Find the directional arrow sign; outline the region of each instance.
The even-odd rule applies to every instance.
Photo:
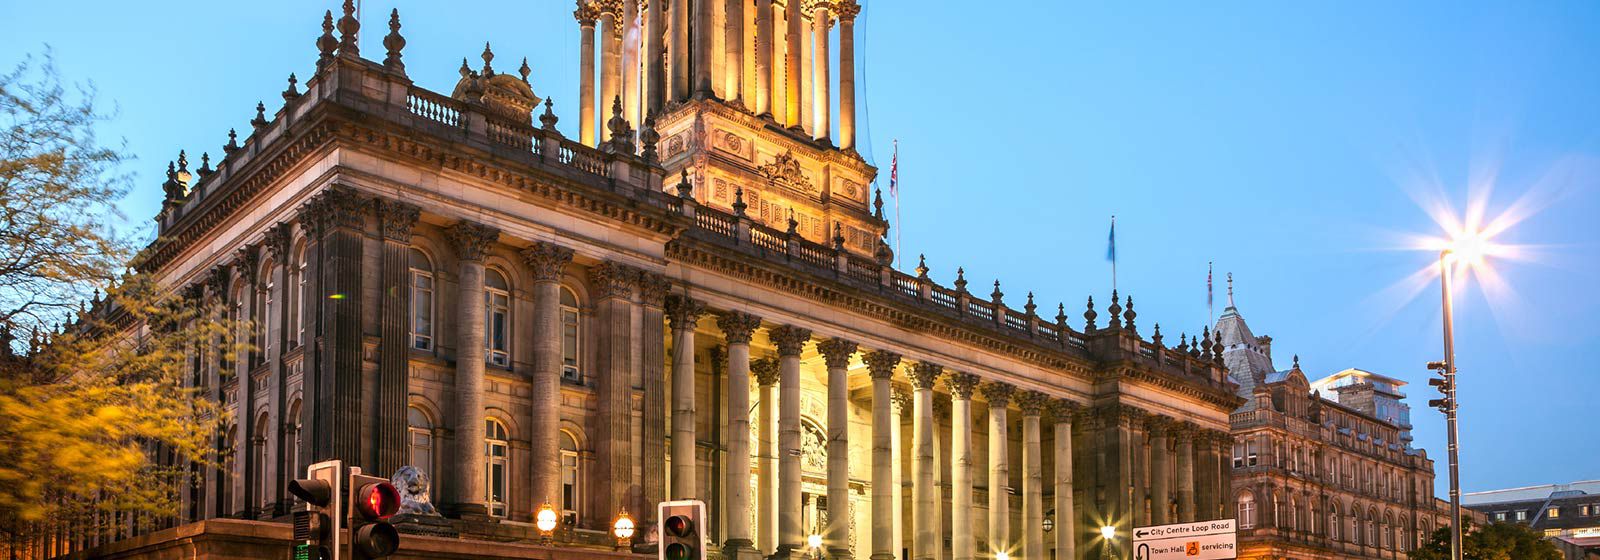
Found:
[[[1224,560],[1237,558],[1237,546],[1234,519],[1134,528],[1133,535],[1134,560]]]

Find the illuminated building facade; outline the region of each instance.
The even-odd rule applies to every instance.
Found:
[[[603,546],[611,519],[624,509],[646,524],[662,499],[697,498],[709,504],[715,549],[725,558],[801,555],[813,533],[829,558],[944,560],[1076,558],[1101,554],[1101,526],[1115,526],[1123,554],[1131,526],[1231,517],[1228,416],[1241,403],[1210,340],[1168,346],[1123,297],[1040,313],[1031,297],[970,293],[963,275],[944,287],[921,262],[910,275],[893,269],[881,199],[871,189],[877,171],[855,152],[854,2],[653,2],[615,0],[578,5],[582,75],[577,139],[559,133],[554,103],[539,94],[528,68],[502,73],[487,47],[447,96],[411,82],[397,13],[374,58],[360,54],[351,6],[325,22],[315,74],[285,91],[277,112],[259,111],[251,129],[193,182],[170,189],[147,267],[187,297],[223,302],[258,326],[255,351],[229,359],[197,357],[193,381],[231,409],[234,424],[216,439],[226,463],[186,496],[184,515],[154,527],[211,519],[282,520],[293,505],[284,484],[311,462],[335,457],[380,474],[413,464],[433,476],[435,497],[463,542],[533,541],[532,512],[546,501],[566,512],[558,549],[573,554]],[[79,547],[147,530],[129,525]]]
[[[1541,532],[1561,549],[1567,560],[1586,560],[1600,556],[1600,481],[1591,480],[1562,484],[1554,484],[1463,493],[1461,500],[1462,506],[1479,513],[1491,521],[1512,522],[1521,523]]]

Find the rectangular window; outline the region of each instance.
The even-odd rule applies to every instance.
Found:
[[[509,318],[509,298],[506,293],[497,291],[485,291],[487,322],[485,332],[487,356],[488,363],[498,366],[509,367],[509,355],[507,350]]]
[[[1236,469],[1242,468],[1244,464],[1242,445],[1237,444],[1233,446],[1233,467]]]
[[[579,366],[579,316],[577,308],[565,307],[561,310],[562,324],[562,347],[563,365],[562,376],[564,380],[575,382],[581,382],[582,378]]]
[[[1560,511],[1558,507],[1551,507],[1547,509],[1546,516],[1551,519],[1559,518]]]
[[[506,503],[508,475],[507,468],[507,444],[503,441],[492,441],[487,445],[488,465],[485,473],[486,478],[490,515],[502,517],[506,515],[507,509]]]
[[[1507,516],[1506,517],[1506,512],[1501,512],[1497,512],[1493,515],[1495,515],[1495,520],[1500,521],[1505,521]]]
[[[431,351],[433,347],[432,318],[433,294],[434,288],[432,275],[421,271],[413,270],[412,277],[411,324],[413,347],[418,350]]]
[[[1515,521],[1525,521],[1527,518],[1527,510],[1519,510],[1515,512]]]

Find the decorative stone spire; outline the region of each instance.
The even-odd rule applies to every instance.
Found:
[[[405,75],[405,68],[402,58],[402,51],[406,44],[406,39],[400,34],[401,24],[397,9],[392,9],[389,21],[389,33],[383,38],[383,44],[387,52],[383,63],[386,68],[401,75]]]
[[[1064,338],[1066,335],[1065,331],[1067,328],[1067,316],[1064,311],[1064,303],[1058,302],[1058,313],[1055,317],[1055,320],[1058,327],[1058,334]]]
[[[266,126],[268,122],[265,117],[265,110],[264,103],[258,101],[258,104],[256,108],[256,115],[250,122],[254,129],[258,130]]]
[[[789,207],[786,234],[786,235],[792,238],[798,235],[797,229],[799,224],[800,223],[796,220],[794,211],[792,207]]]
[[[834,224],[834,233],[832,241],[834,250],[839,251],[844,251],[845,238],[842,232],[842,224],[836,221]]]
[[[230,154],[239,149],[239,145],[237,143],[237,134],[235,129],[230,128],[228,135],[228,141],[223,147],[225,155]]]
[[[1294,354],[1292,360],[1293,358],[1292,370],[1300,370],[1300,367],[1298,354]]]
[[[1098,314],[1094,309],[1094,303],[1091,295],[1087,298],[1086,310],[1083,315],[1085,322],[1085,333],[1093,333],[1096,329],[1095,321]]]
[[[656,129],[656,124],[654,112],[651,112],[645,116],[642,127],[639,132],[639,141],[642,147],[641,155],[647,163],[657,163],[658,156],[657,145],[660,139],[660,135]]]
[[[1187,354],[1188,349],[1188,343],[1187,339],[1186,332],[1180,333],[1180,344],[1175,348],[1178,352]],[[1159,331],[1159,324],[1158,326],[1157,326]]]
[[[185,150],[180,150],[177,160],[176,178],[179,184],[187,190],[191,183],[192,177],[188,169],[188,163]]]
[[[485,47],[480,56],[483,61],[483,67],[480,73],[482,77],[486,78],[493,77],[495,73],[492,67],[492,61],[495,56],[493,53],[489,42],[486,42]]]
[[[1235,308],[1234,299],[1233,280],[1232,273],[1228,271],[1227,276],[1227,286],[1228,308]]]
[[[164,194],[164,202],[170,205],[178,202],[184,197],[183,186],[177,181],[177,174],[173,162],[169,161],[169,165],[166,174],[166,180],[162,186]]]
[[[1220,368],[1225,367],[1224,356],[1224,345],[1221,338],[1221,332],[1216,332],[1214,338],[1216,339],[1213,345],[1213,364]]]
[[[354,0],[345,0],[343,4],[343,16],[339,19],[337,27],[340,34],[339,45],[339,56],[354,58],[359,57],[358,35],[360,27],[360,23],[355,14]]]
[[[1000,284],[999,280],[995,280],[993,284],[994,288],[990,295],[991,296],[991,300],[997,307],[1001,306],[1004,295],[1000,288]],[[996,309],[997,313],[1002,310]]]
[[[874,208],[874,217],[879,220],[885,220],[885,216],[883,210],[883,201],[881,188],[874,188],[874,200],[873,204]]]
[[[544,104],[545,110],[539,117],[542,129],[548,132],[554,132],[559,119],[553,112],[553,98],[547,97]]]
[[[958,267],[958,273],[957,278],[953,283],[958,293],[965,293],[968,283],[964,277],[964,267]]]
[[[689,200],[693,200],[693,186],[688,177],[688,169],[686,168],[681,171],[681,179],[677,186],[678,195],[680,199]]]
[[[1202,356],[1200,339],[1198,336],[1191,339],[1189,349],[1189,354],[1191,358],[1198,359]]]
[[[201,165],[196,172],[202,180],[211,174],[213,171],[210,164],[208,152],[202,152]]]
[[[1134,304],[1130,294],[1126,299],[1126,308],[1123,314],[1127,330],[1131,331],[1136,331],[1135,322],[1136,313],[1134,309]]]
[[[1114,330],[1122,328],[1121,315],[1122,308],[1119,302],[1118,292],[1114,289],[1111,299],[1111,303],[1107,309],[1110,314],[1108,321],[1108,328]]]
[[[1159,323],[1156,323],[1154,327],[1154,332],[1151,339],[1154,344],[1159,347],[1162,346],[1163,337],[1161,333]]]
[[[1034,294],[1030,290],[1027,294],[1027,299],[1024,308],[1026,314],[1031,317],[1036,315],[1036,306],[1034,302]]]
[[[528,64],[527,58],[523,56],[518,72],[520,77],[524,84],[528,84],[531,73],[531,69]]]
[[[288,76],[286,89],[281,94],[286,103],[294,100],[300,96],[300,93],[297,88],[297,79],[296,74],[292,73]]]
[[[734,200],[731,206],[735,216],[741,218],[746,216],[747,205],[743,199],[743,193],[742,185],[736,185],[734,196]]]
[[[315,42],[319,52],[317,67],[319,72],[332,62],[339,44],[338,40],[333,36],[334,25],[331,10],[325,11],[322,25],[322,33]]]
[[[915,270],[918,279],[928,279],[928,273],[930,269],[927,266],[925,260],[925,254],[919,254],[918,264]]]
[[[1210,361],[1212,357],[1213,342],[1212,341],[1208,325],[1203,330],[1201,346],[1201,353],[1200,358],[1203,360]]]
[[[629,123],[622,115],[622,108],[620,95],[613,98],[612,115],[607,124],[610,134],[610,138],[607,145],[613,153],[634,154],[636,150],[633,140],[633,132]]]

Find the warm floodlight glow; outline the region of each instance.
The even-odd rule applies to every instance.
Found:
[[[1008,553],[1004,551],[996,552],[995,560],[1010,560],[1010,557]]]
[[[1108,540],[1113,539],[1115,536],[1116,530],[1114,526],[1101,526],[1100,531],[1102,537]]]
[[[823,543],[822,535],[817,534],[811,534],[808,538],[808,544],[810,548],[815,549],[820,549]]]
[[[546,502],[539,509],[536,513],[535,520],[536,528],[540,531],[547,534],[552,532],[556,527],[558,520],[558,514],[550,503]]]

